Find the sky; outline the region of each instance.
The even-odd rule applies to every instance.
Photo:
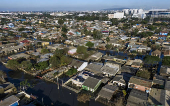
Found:
[[[37,11],[52,10],[50,11],[59,10],[94,10],[98,10],[110,8],[117,8],[121,7],[128,8],[140,8],[147,9],[162,8],[169,9],[170,7],[170,0],[0,0],[0,11],[8,11],[6,10],[13,11]]]

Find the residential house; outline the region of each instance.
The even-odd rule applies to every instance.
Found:
[[[168,33],[169,32],[163,31],[161,32],[160,33],[158,39],[166,40]]]
[[[134,59],[131,65],[131,67],[136,68],[140,68],[142,63],[143,63],[143,61],[139,59],[135,59],[135,61]]]
[[[166,90],[170,91],[170,81],[166,81],[165,84],[165,90]]]
[[[93,92],[95,92],[98,88],[102,82],[100,82],[102,81],[93,77],[91,77],[89,76],[85,81],[82,86],[82,89]]]
[[[75,85],[81,87],[84,82],[88,77],[93,75],[94,74],[87,71],[82,71],[82,72],[78,74],[78,75],[73,77],[72,79],[72,83],[77,84]]]
[[[95,53],[87,58],[86,60],[88,61],[92,60],[90,61],[98,61],[102,58],[103,54],[104,53],[98,52]]]
[[[108,61],[113,61],[114,56],[111,56],[105,55],[101,58]]]
[[[23,58],[27,59],[30,58],[30,55],[23,53],[19,53],[21,54],[15,54],[8,57],[8,59],[11,59],[9,60],[14,59]]]
[[[118,72],[120,69],[121,65],[119,64],[114,63],[116,62],[106,62],[105,64],[101,69],[101,70],[103,73],[104,74],[107,76],[115,76]]]
[[[119,88],[115,85],[107,85],[109,84],[105,85],[104,88],[103,86],[99,93],[97,98],[99,98],[99,97],[107,99],[108,101],[112,99],[112,97],[114,94],[114,92],[115,94],[117,90],[118,92]]]
[[[127,101],[127,105],[125,106],[147,106],[147,93],[141,91],[136,89],[132,89],[128,97]]]
[[[144,92],[145,92],[149,93],[151,90],[152,82],[153,81],[149,80],[135,76],[132,76],[129,81],[128,86],[128,88],[140,90]]]
[[[24,44],[24,46],[29,46],[30,45],[30,41],[26,40],[23,40],[19,42]]]
[[[20,99],[14,95],[10,96],[2,101],[0,102],[0,106],[18,106],[20,104],[18,102]]]
[[[14,91],[14,89],[16,89],[14,85],[15,84],[13,84],[9,82],[4,82],[6,83],[0,84],[0,88],[3,89],[5,94],[6,94],[10,93]]]
[[[152,89],[149,95],[148,100],[149,105],[153,105],[151,106],[155,105],[166,106],[165,103],[166,99],[165,98],[166,93],[165,90],[161,89],[153,88]]]
[[[154,56],[158,56],[160,59],[161,55],[161,51],[160,50],[156,50],[152,52],[151,55]]]
[[[48,42],[41,42],[42,46],[47,46],[51,43]]]
[[[85,70],[92,72],[95,74],[102,73],[101,69],[103,66],[103,64],[99,63],[91,63],[86,66],[88,67],[85,67]]]
[[[120,71],[123,76],[124,81],[125,79],[126,84],[127,84],[132,76],[136,75],[136,73],[138,70],[139,69],[128,66],[122,66],[120,70]]]
[[[69,47],[69,49],[68,54],[71,55],[75,54],[77,52],[77,48],[73,47]]]
[[[165,78],[162,76],[155,74],[155,76],[153,78],[153,82],[152,87],[162,89],[164,89],[165,83]]]
[[[112,67],[117,67],[120,71],[122,64],[118,63],[114,61],[109,61],[105,62],[106,65]]]
[[[126,84],[124,78],[123,80],[123,75],[116,75],[112,80],[112,82],[113,84],[119,86],[117,87],[125,88]]]
[[[167,49],[163,48],[162,51],[164,56],[170,56],[170,49],[168,47]]]
[[[55,44],[51,45],[48,45],[47,48],[48,49],[51,51],[55,51],[57,49],[63,49],[63,48],[62,44]]]
[[[4,54],[15,53],[16,53],[22,50],[23,50],[24,46],[23,48],[23,45],[16,45],[18,46],[5,47],[0,51]]]
[[[165,76],[169,77],[170,75],[170,68],[166,66],[161,66],[160,73],[161,76]]]
[[[103,73],[104,74],[109,77],[111,76],[115,76],[119,70],[117,67],[111,67],[105,64],[101,69],[101,70]]]
[[[111,40],[107,43],[110,44],[116,47],[121,47],[123,45],[119,43],[118,40],[114,39],[109,39]]]
[[[123,63],[121,64],[126,63],[127,59],[127,57],[126,56],[122,56],[118,55],[119,56],[114,56],[113,61],[117,62],[118,63]]]
[[[88,62],[85,62],[78,60],[73,59],[71,63],[69,65],[75,68],[77,68],[78,71],[82,71],[88,64]]]
[[[141,46],[137,48],[137,52],[144,52],[144,53],[151,50],[151,49],[152,48],[142,45]]]

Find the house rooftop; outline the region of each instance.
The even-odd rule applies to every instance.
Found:
[[[170,81],[166,81],[165,86],[165,90],[169,90],[170,92]]]
[[[17,97],[13,95],[5,99],[1,102],[0,101],[0,106],[10,106],[16,102],[18,102],[20,99]]]
[[[106,65],[104,65],[101,69],[102,72],[107,74],[111,74],[111,75],[115,76],[116,74],[119,70],[117,67],[113,68],[114,67],[110,67]]]
[[[88,87],[93,88],[97,85],[100,80],[93,77],[91,77],[89,76],[85,81],[83,84],[83,85]]]
[[[139,77],[135,76],[132,76],[129,81],[129,83],[133,83],[139,85],[151,88],[152,82],[153,81],[149,80]]]
[[[69,64],[72,66],[74,66],[78,68],[79,67],[85,62],[73,59],[71,63]]]
[[[152,105],[165,105],[165,90],[161,89],[152,88],[151,92],[150,93],[148,98],[148,102]]]
[[[135,75],[138,69],[137,68],[133,68],[129,66],[122,66],[120,70],[122,74],[123,73],[128,73],[134,75]]]
[[[88,65],[88,66],[84,69],[92,72],[95,73],[93,74],[102,73],[101,69],[103,65],[101,64],[92,63]]]
[[[108,100],[110,100],[112,97],[114,92],[118,90],[119,88],[115,85],[105,85],[101,90],[98,95],[101,97],[106,98]]]
[[[132,89],[127,100],[127,106],[139,106],[137,105],[142,106],[147,106],[147,93],[134,89]]]

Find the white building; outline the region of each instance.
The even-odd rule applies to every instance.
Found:
[[[123,10],[125,14],[129,14],[129,9],[125,9]]]
[[[136,14],[138,13],[138,9],[133,9],[133,13]]]
[[[143,13],[143,9],[139,9],[138,12],[139,14]]]
[[[108,18],[110,19],[115,18],[119,19],[124,18],[124,12],[117,12],[113,14],[108,14]]]

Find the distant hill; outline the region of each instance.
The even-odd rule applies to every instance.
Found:
[[[131,8],[126,8],[122,7],[120,8],[114,8],[102,9],[103,10],[121,10],[125,9],[129,9]]]

